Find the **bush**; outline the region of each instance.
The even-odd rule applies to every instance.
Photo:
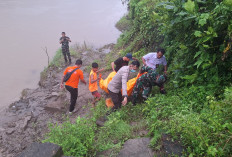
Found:
[[[186,95],[184,90],[178,94],[179,95],[174,96],[174,92],[170,93],[167,97],[163,96],[158,96],[151,98],[147,101],[147,105],[143,112],[146,114],[150,124],[150,131],[154,136],[152,145],[155,145],[160,134],[164,132],[171,134],[173,138],[180,139],[186,145],[186,149],[187,153],[191,156],[229,156],[232,150],[232,108],[231,103],[232,88],[228,88],[225,93],[225,99],[217,102],[213,96],[206,96],[205,104],[201,105],[202,101],[195,98],[194,95]],[[196,112],[193,110],[198,106],[202,106],[202,109],[200,111]],[[205,95],[205,93],[200,92],[202,93],[197,95]]]
[[[131,126],[121,119],[121,114],[120,112],[116,112],[107,117],[109,118],[102,128],[101,127],[97,136],[97,146],[96,146],[99,151],[101,151],[121,146],[124,141],[128,139],[131,135]]]
[[[116,24],[116,28],[122,32],[123,32],[130,29],[130,24],[131,26],[130,22],[132,21],[128,20],[128,17],[127,16],[123,16]]]
[[[50,124],[50,131],[47,135],[47,138],[42,142],[50,142],[61,146],[66,156],[76,156],[76,157],[80,156],[84,156],[88,154],[92,154],[94,152],[92,152],[94,148],[93,146],[95,134],[94,132],[96,127],[95,124],[88,119],[80,118],[80,117],[76,119],[76,123],[72,124],[71,123],[71,122],[67,120],[67,121],[60,125],[57,124],[55,125]]]

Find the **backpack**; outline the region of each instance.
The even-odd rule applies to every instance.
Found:
[[[80,68],[76,68],[70,72],[67,72],[65,76],[64,77],[63,82],[67,82],[73,73],[74,72],[78,69]]]

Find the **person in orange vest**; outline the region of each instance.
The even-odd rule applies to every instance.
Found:
[[[89,80],[89,89],[93,96],[94,96],[93,107],[94,107],[96,102],[100,100],[101,96],[102,95],[98,92],[98,88],[97,81],[99,81],[101,78],[101,76],[98,77],[97,74],[98,73],[104,70],[105,69],[98,70],[98,64],[94,62],[93,64],[92,62],[92,69],[90,73]]]
[[[70,77],[65,83],[65,87],[67,91],[69,91],[71,96],[70,101],[69,113],[70,115],[73,111],[75,107],[76,102],[78,95],[78,88],[79,80],[86,85],[86,81],[84,80],[83,71],[79,69],[82,65],[82,61],[79,59],[78,59],[75,64],[75,66],[71,66],[66,68],[63,74],[63,76],[61,80],[60,88],[63,89],[64,87],[64,81],[65,75],[69,72],[73,72]]]

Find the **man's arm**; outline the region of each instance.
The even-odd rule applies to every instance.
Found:
[[[144,64],[146,67],[146,59],[145,61],[144,57],[142,57],[143,66]]]
[[[61,43],[65,40],[62,38],[60,38],[60,42],[58,43],[63,44]]]
[[[128,76],[128,72],[124,72],[122,75],[122,94],[124,98],[122,102],[122,104],[124,107],[127,103],[127,96],[128,98],[127,91],[127,84]]]
[[[132,59],[138,61],[138,59],[134,57],[132,57]]]
[[[165,65],[164,68],[164,72],[167,76],[167,65]]]
[[[71,41],[69,37],[66,38],[70,43]]]
[[[95,72],[97,73],[101,72],[105,70],[103,67],[102,69],[101,69]]]
[[[87,84],[85,80],[83,79],[80,81],[86,85]]]
[[[93,73],[90,77],[90,80],[91,84],[98,81],[99,79],[100,78],[94,79]]]
[[[87,84],[85,80],[84,79],[83,71],[80,70],[79,77],[82,83],[84,83],[86,85]]]
[[[164,73],[167,74],[167,62],[165,57],[163,55],[164,59],[163,61],[164,69]]]
[[[113,61],[111,64],[111,66],[113,71],[115,71],[114,66],[115,65]]]
[[[64,78],[64,74],[61,79],[60,88],[63,89],[64,87],[63,83],[64,81],[63,82]]]

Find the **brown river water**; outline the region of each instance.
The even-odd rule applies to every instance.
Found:
[[[120,33],[115,27],[116,22],[126,13],[126,6],[121,4],[121,0],[0,0],[0,73],[0,111],[12,102],[18,99],[21,93],[24,88],[36,88],[39,80],[40,73],[47,64],[47,57],[43,49],[46,45],[50,57],[53,57],[57,49],[60,47],[59,40],[62,31],[65,31],[67,36],[72,40],[71,44],[87,42],[92,45],[99,47],[109,43],[115,43],[120,34]]]

